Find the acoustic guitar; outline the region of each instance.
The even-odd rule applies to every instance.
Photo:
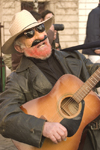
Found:
[[[98,68],[88,80],[84,83],[81,80],[75,76],[70,74],[66,74],[61,77],[56,83],[52,90],[46,95],[35,99],[28,102],[21,106],[21,109],[27,114],[33,115],[39,118],[44,118],[51,122],[59,122],[67,128],[68,132],[68,136],[66,141],[63,141],[57,144],[54,144],[50,139],[46,138],[45,139],[43,144],[41,148],[37,148],[17,141],[13,141],[18,150],[62,150],[60,149],[67,150],[77,150],[81,139],[82,133],[87,124],[91,122],[100,115],[100,100],[95,92],[92,91],[93,87],[100,81],[100,68]]]

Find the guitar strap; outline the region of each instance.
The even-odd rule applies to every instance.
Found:
[[[96,119],[92,121],[89,125],[90,126],[92,130],[99,130],[100,128],[100,114]]]

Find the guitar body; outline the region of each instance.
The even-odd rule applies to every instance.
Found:
[[[81,80],[74,76],[69,74],[65,74],[67,75],[63,75],[57,82],[51,91],[46,95],[36,99],[30,101],[21,106],[21,109],[27,114],[33,115],[39,118],[46,118],[48,121],[53,122],[61,122],[64,118],[69,122],[74,119],[72,118],[77,118],[82,110],[83,108],[83,112],[82,116],[81,121],[77,130],[75,134],[70,137],[69,138],[68,136],[66,141],[63,141],[58,144],[54,144],[53,142],[46,138],[41,148],[37,148],[26,144],[15,141],[13,141],[16,147],[20,150],[62,150],[76,150],[78,149],[82,134],[83,130],[86,126],[86,125],[92,121],[98,116],[100,115],[100,101],[97,95],[92,91],[84,98],[84,109],[82,103],[77,104],[79,105],[77,112],[75,112],[71,115],[69,115],[64,111],[61,108],[61,106],[65,104],[67,100],[73,96],[75,92],[77,92],[79,89],[83,84],[83,83]],[[69,108],[66,107],[66,109],[73,109],[70,104]],[[76,124],[71,124],[71,125],[74,130],[75,125]]]

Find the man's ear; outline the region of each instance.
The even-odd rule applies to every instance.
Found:
[[[19,45],[15,45],[14,47],[16,51],[19,51],[17,52],[23,53],[23,51],[20,47]]]

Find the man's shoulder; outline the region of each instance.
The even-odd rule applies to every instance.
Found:
[[[61,56],[66,57],[70,56],[75,57],[81,56],[82,54],[77,50],[72,51],[68,50],[67,49],[66,47],[65,49],[63,49],[59,51],[56,50],[55,53],[57,55],[61,57]]]
[[[17,71],[15,70],[11,72],[7,77],[8,81],[9,79],[12,80],[18,79],[19,74],[15,72]]]
[[[26,83],[28,78],[27,77],[27,73],[23,72],[24,73],[18,73],[15,71],[14,71],[8,76],[7,77],[7,81],[6,79],[7,83],[11,84],[9,85],[18,86],[22,86],[24,84],[25,86],[25,82]]]
[[[92,15],[90,14],[95,14],[99,13],[100,15],[100,7],[98,5],[97,7],[91,10],[89,14]]]

